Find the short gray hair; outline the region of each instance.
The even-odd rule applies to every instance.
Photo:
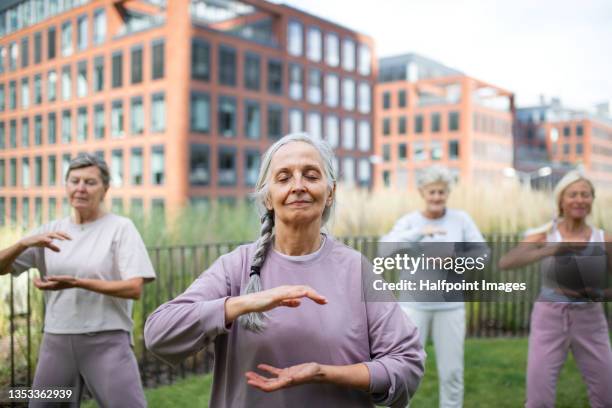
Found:
[[[436,165],[425,168],[417,177],[417,187],[420,189],[427,185],[435,183],[444,183],[449,189],[453,181],[453,178],[449,170],[445,167]]]
[[[98,168],[100,172],[103,184],[105,188],[109,188],[110,182],[110,174],[108,166],[104,160],[99,158],[95,155],[88,153],[81,153],[75,158],[70,161],[68,169],[64,178],[67,180],[72,170],[74,170],[94,166]]]
[[[336,177],[333,165],[334,154],[332,148],[325,141],[314,139],[303,133],[294,133],[285,136],[269,147],[263,157],[258,178],[253,195],[256,204],[261,215],[261,224],[260,233],[251,262],[249,279],[247,284],[244,288],[242,294],[256,293],[262,290],[260,273],[268,251],[274,237],[274,212],[266,208],[266,201],[269,192],[268,185],[270,174],[270,167],[273,156],[281,147],[294,142],[304,142],[314,147],[322,158],[324,174],[329,188],[333,189],[336,183]],[[243,328],[255,332],[260,332],[265,328],[264,313],[258,312],[253,312],[239,316],[239,321]],[[323,225],[327,222],[335,206],[335,200],[332,200],[332,204],[324,209],[322,216]]]

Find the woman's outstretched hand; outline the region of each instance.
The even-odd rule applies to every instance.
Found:
[[[35,287],[41,290],[52,290],[50,291],[67,289],[77,287],[77,280],[75,277],[66,275],[60,275],[58,276],[50,276],[45,280],[37,278],[33,279],[33,283]]]
[[[271,392],[290,387],[320,381],[323,377],[321,365],[317,363],[305,363],[282,369],[265,364],[259,364],[257,368],[272,375],[271,377],[266,377],[258,374],[252,371],[245,373],[248,384],[261,390],[267,392]]]
[[[71,240],[71,237],[66,233],[59,231],[54,232],[49,232],[28,237],[21,239],[20,244],[24,247],[28,248],[35,247],[39,247],[48,248],[56,252],[60,252],[60,249],[52,242],[55,240]]]
[[[253,312],[264,312],[280,306],[289,307],[297,307],[301,305],[303,298],[308,298],[318,304],[323,305],[327,303],[327,299],[323,296],[319,294],[311,287],[304,285],[285,285],[255,293],[230,298],[225,302],[226,324],[233,322],[240,315]]]

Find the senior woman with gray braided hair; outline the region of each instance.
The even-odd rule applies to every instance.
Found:
[[[214,377],[210,407],[289,407],[333,406],[370,407],[374,404],[404,406],[416,390],[423,372],[424,354],[415,328],[396,303],[364,302],[361,274],[361,254],[343,245],[321,231],[334,206],[336,179],[332,165],[333,153],[328,144],[302,134],[292,134],[284,137],[270,147],[263,158],[255,195],[263,213],[260,237],[255,243],[244,245],[221,257],[181,295],[158,308],[146,321],[145,340],[148,348],[159,357],[174,365],[214,341],[215,360]]]

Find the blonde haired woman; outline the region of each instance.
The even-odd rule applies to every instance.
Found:
[[[553,256],[567,249],[567,243],[572,243],[578,255],[600,248],[606,250],[606,242],[612,242],[612,236],[588,224],[586,219],[591,212],[595,190],[590,180],[577,171],[572,171],[560,180],[554,191],[556,217],[554,221],[529,232],[522,244],[502,257],[500,264],[501,269],[516,268],[538,261],[542,261],[542,286],[538,300],[534,306],[531,317],[527,374],[526,407],[551,407],[555,405],[556,382],[560,371],[571,349],[587,386],[590,405],[595,408],[612,407],[612,353],[609,336],[609,330],[602,304],[593,302],[587,293],[575,291],[559,283]],[[589,256],[588,271],[579,270],[592,275],[602,271],[606,273],[606,256]]]
[[[423,372],[423,351],[415,328],[395,304],[362,301],[361,255],[320,231],[333,210],[336,180],[332,164],[333,152],[327,144],[302,134],[293,134],[284,137],[271,146],[263,157],[255,197],[263,212],[260,237],[255,243],[244,245],[217,260],[185,293],[158,308],[147,320],[145,330],[146,347],[161,358],[175,364],[213,341],[215,348],[214,379],[210,407],[371,407],[375,404],[404,406],[415,392]]]

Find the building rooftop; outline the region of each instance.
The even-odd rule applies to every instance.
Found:
[[[451,76],[464,75],[461,71],[449,67],[437,61],[415,53],[409,53],[400,55],[385,57],[379,59],[379,82],[388,82],[401,80],[414,81],[431,78]]]

